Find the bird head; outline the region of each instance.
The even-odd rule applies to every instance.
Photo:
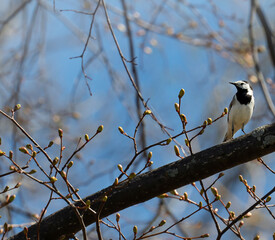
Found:
[[[233,85],[237,88],[237,90],[243,91],[241,90],[247,90],[249,92],[253,90],[249,83],[247,81],[241,80],[240,81],[232,82],[228,82]]]

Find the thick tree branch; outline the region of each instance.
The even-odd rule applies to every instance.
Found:
[[[87,197],[84,201],[90,199],[92,208],[96,210],[100,208],[102,196],[108,195],[108,199],[103,208],[100,215],[102,218],[121,210],[148,200],[161,194],[205,178],[219,172],[247,162],[275,151],[275,123],[258,128],[251,133],[228,142],[220,144],[180,160],[143,174],[136,177],[130,181],[122,183],[115,187],[111,186]],[[51,239],[58,239],[62,236],[66,236],[79,231],[81,227],[73,209],[68,206],[53,214],[47,217],[41,222],[40,229],[40,240]],[[93,215],[88,212],[79,211],[84,214],[83,218],[86,225],[92,224],[96,220]],[[37,239],[37,225],[34,225],[29,228],[28,235],[31,239]],[[10,240],[25,240],[24,232],[22,232],[10,238]]]

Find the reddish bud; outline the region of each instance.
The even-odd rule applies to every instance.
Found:
[[[63,130],[62,129],[58,129],[58,133],[60,138],[64,137],[63,136]]]

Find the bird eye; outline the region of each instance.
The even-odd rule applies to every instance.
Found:
[[[241,83],[241,85],[244,85],[244,83]]]

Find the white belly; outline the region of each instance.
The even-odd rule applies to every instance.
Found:
[[[240,104],[237,100],[233,105],[229,113],[228,125],[227,138],[228,139],[232,138],[235,133],[240,129],[244,127],[244,125],[246,125],[250,119],[252,115],[254,106],[254,97],[252,97],[252,99],[250,103],[246,105],[242,104]],[[233,128],[233,132],[232,130]]]

